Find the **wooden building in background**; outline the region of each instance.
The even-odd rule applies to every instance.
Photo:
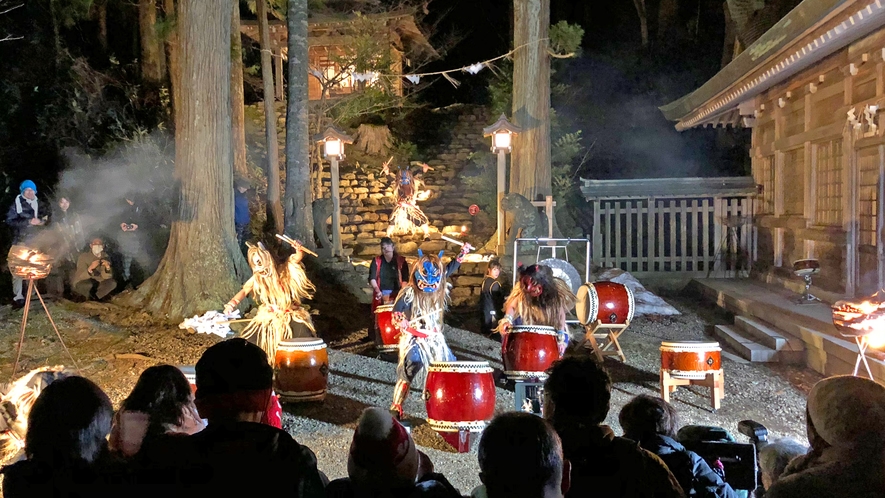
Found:
[[[795,259],[819,258],[822,273],[815,277],[815,286],[836,296],[865,296],[885,287],[885,245],[883,241],[883,221],[885,217],[885,130],[880,118],[885,101],[885,0],[805,0],[696,91],[662,108],[665,117],[676,122],[678,131],[701,126],[740,126],[752,128],[752,173],[757,185],[755,211],[757,276],[772,278],[786,274]]]
[[[375,36],[389,44],[392,64],[390,70],[393,75],[407,71],[414,61],[426,61],[439,56],[419,28],[411,11],[404,10],[378,14],[371,14],[363,16],[372,20],[377,29]],[[308,31],[309,63],[305,70],[336,74],[342,73],[344,68],[338,67],[335,55],[340,55],[344,46],[351,40],[358,19],[356,14],[319,14],[310,16]],[[287,56],[287,27],[284,20],[269,20],[271,43],[274,59],[275,86],[278,100],[282,100],[283,75],[286,70],[283,63]],[[354,92],[359,86],[353,77],[348,77],[329,90],[326,98],[334,98]],[[259,39],[257,20],[242,20],[241,33],[258,43]],[[309,79],[309,99],[313,101],[321,98],[322,89],[317,78],[313,74]],[[395,93],[402,94],[402,80],[398,79],[393,82]]]

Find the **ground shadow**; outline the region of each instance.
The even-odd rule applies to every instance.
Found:
[[[283,410],[290,414],[341,426],[354,427],[362,411],[370,405],[353,399],[333,394],[327,393],[324,401],[296,403],[283,403]]]

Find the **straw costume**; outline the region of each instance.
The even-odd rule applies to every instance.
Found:
[[[247,242],[248,250],[247,259],[254,273],[243,287],[225,306],[225,313],[231,313],[246,296],[251,294],[258,304],[257,313],[239,335],[244,338],[252,340],[267,353],[269,364],[274,364],[277,347],[281,341],[296,337],[316,337],[315,329],[309,312],[300,305],[302,300],[311,298],[315,288],[306,275],[301,261],[303,256],[300,244],[295,246],[296,252],[289,257],[284,264],[277,265],[269,251],[259,242],[256,246]]]
[[[396,205],[390,216],[390,224],[387,231],[388,237],[394,234],[412,234],[416,227],[422,230],[426,239],[429,233],[428,218],[418,206],[417,201],[427,199],[422,197],[422,193],[420,189],[422,182],[414,176],[408,168],[400,170],[397,174]]]
[[[397,369],[397,380],[390,409],[391,413],[401,419],[403,415],[403,404],[407,396],[411,382],[425,366],[432,362],[457,360],[447,345],[442,331],[444,323],[443,317],[448,301],[448,287],[447,278],[457,271],[465,254],[472,248],[465,243],[459,255],[444,267],[441,260],[442,250],[437,256],[424,254],[419,250],[419,258],[413,266],[409,282],[399,293],[394,303],[393,312],[393,322],[400,331],[399,358]]]

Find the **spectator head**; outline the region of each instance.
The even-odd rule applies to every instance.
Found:
[[[195,402],[201,417],[208,420],[210,427],[214,422],[229,421],[244,421],[259,422],[267,406],[271,395],[273,371],[268,362],[266,353],[259,347],[241,338],[236,338],[218,343],[207,349],[195,366],[195,371],[197,390]]]
[[[100,238],[95,238],[90,242],[90,246],[92,253],[96,256],[100,256],[104,249],[103,240]]]
[[[411,437],[404,427],[386,410],[371,406],[362,412],[350,448],[347,465],[349,478],[358,490],[377,492],[384,490],[407,489],[414,486],[419,469],[419,453]]]
[[[20,194],[27,199],[31,200],[35,198],[37,191],[36,185],[33,181],[29,180],[24,180],[20,185]]]
[[[244,193],[251,187],[249,180],[242,178],[237,178],[234,182],[235,189],[237,189],[240,193]]]
[[[599,425],[604,421],[610,408],[611,380],[607,371],[592,356],[567,356],[553,364],[548,371],[548,378],[544,386],[544,416],[556,427],[563,424]]]
[[[662,399],[646,395],[638,395],[625,405],[619,413],[619,421],[625,433],[625,437],[632,439],[639,442],[645,441],[657,435],[675,438],[678,425],[677,412],[671,405]]]
[[[499,277],[502,268],[500,263],[498,259],[493,259],[488,262],[486,273],[486,275],[496,279]]]
[[[29,460],[45,462],[55,466],[69,465],[77,462],[93,463],[107,450],[107,437],[110,432],[113,415],[113,408],[107,395],[93,382],[83,377],[73,376],[54,381],[44,389],[33,405],[28,420],[28,428],[25,440],[25,452]]]
[[[395,250],[395,246],[393,240],[389,237],[383,237],[380,242],[381,251],[385,258],[391,258]]]
[[[158,365],[150,367],[143,371],[131,393],[123,402],[121,406],[122,410],[143,412],[149,415],[150,422],[147,433],[154,434],[162,434],[165,430],[164,425],[181,425],[184,409],[192,402],[193,397],[188,380],[178,368],[168,365]]]
[[[770,443],[760,449],[759,454],[759,465],[763,487],[767,490],[780,477],[787,465],[794,458],[806,454],[808,450],[806,446],[792,439],[787,438],[778,440]]]
[[[70,206],[70,201],[68,197],[66,196],[59,196],[57,202],[58,205],[62,212],[67,212]]]
[[[849,450],[860,458],[871,453],[878,453],[885,449],[885,386],[864,378],[844,375],[823,379],[814,385],[807,399],[807,422],[808,438],[813,449],[820,451],[830,446]]]
[[[483,432],[478,449],[478,458],[480,469],[480,478],[484,485],[489,498],[518,498],[561,497],[568,491],[570,467],[564,459],[560,440],[553,428],[543,419],[532,414],[520,412],[511,412],[496,416]]]

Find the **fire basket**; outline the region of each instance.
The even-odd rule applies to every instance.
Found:
[[[35,281],[47,277],[52,269],[53,257],[37,249],[23,245],[13,245],[9,252],[7,261],[10,272],[15,276],[28,282],[20,334],[16,358],[12,372],[11,379],[15,378],[21,355],[32,295],[36,294],[43,307],[52,326],[62,345],[79,372],[79,367],[67,347],[39,291],[35,285]]]
[[[857,375],[861,363],[863,363],[869,377],[874,379],[866,357],[866,352],[869,347],[878,348],[885,346],[885,302],[879,300],[878,295],[870,299],[860,302],[839,301],[833,305],[832,310],[833,321],[839,333],[844,337],[849,337],[854,339],[858,348],[858,353],[853,374]]]

